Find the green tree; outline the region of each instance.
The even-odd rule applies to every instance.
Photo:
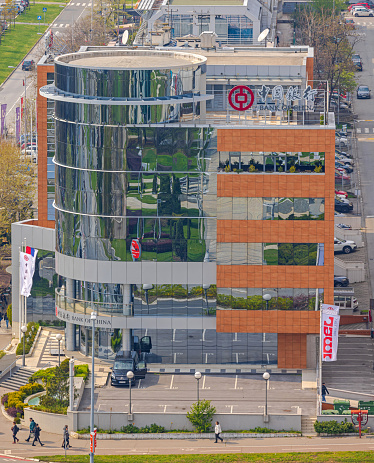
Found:
[[[202,400],[192,404],[189,412],[187,412],[187,418],[195,428],[197,432],[209,432],[212,426],[212,421],[213,417],[216,412],[216,408],[211,405],[211,400]]]
[[[41,404],[50,405],[53,401],[63,407],[68,405],[69,401],[69,360],[67,359],[61,363],[60,367],[57,366],[53,375],[47,378],[44,382],[44,386],[46,390],[45,403],[43,403],[43,398],[41,398]]]
[[[10,326],[11,324],[12,326],[12,304],[10,304],[7,309],[7,314]]]
[[[179,257],[181,261],[187,261],[187,242],[184,236],[183,223],[183,219],[178,219],[177,222],[176,226],[175,237],[172,244],[173,250],[173,254]]]
[[[156,173],[153,177],[152,190],[152,194],[157,194],[158,188],[157,177]]]
[[[114,329],[113,335],[111,339],[111,343],[112,349],[114,352],[118,352],[120,350],[122,342],[122,333],[120,329]]]

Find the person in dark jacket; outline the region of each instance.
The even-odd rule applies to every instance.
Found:
[[[19,443],[19,439],[16,436],[19,430],[19,428],[16,423],[17,422],[13,421],[13,425],[11,429],[13,434],[13,444],[17,443],[18,441]]]
[[[71,447],[69,439],[70,438],[69,434],[68,425],[65,425],[63,429],[63,438],[62,447],[65,448],[71,448]]]
[[[322,383],[322,401],[325,402],[326,402],[326,393],[329,394],[329,392],[325,384],[326,383]]]
[[[34,429],[34,433],[35,435],[34,440],[32,444],[34,446],[35,446],[35,442],[39,442],[41,446],[45,446],[44,445],[40,440],[40,434],[41,430],[38,424],[36,424]]]
[[[34,437],[35,422],[32,417],[31,419],[30,417],[29,433],[29,437],[25,440],[28,442],[29,442],[30,438]]]
[[[6,312],[4,315],[4,319],[6,323],[6,327],[8,330],[9,324],[9,320]]]

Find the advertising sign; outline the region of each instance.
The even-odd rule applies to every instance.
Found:
[[[38,250],[34,249],[35,248],[26,247],[26,252],[20,252],[20,279],[21,283],[20,288],[20,294],[24,296],[29,297],[31,293],[31,290],[33,281],[33,277],[35,270],[35,263]]]
[[[326,304],[321,304],[321,328],[322,350],[322,361],[326,361],[329,362],[337,360],[338,340],[339,326],[340,318],[339,311],[339,307],[337,306]]]
[[[255,106],[255,96],[252,90],[247,86],[240,85],[232,88],[228,96],[228,103],[235,111],[245,111],[252,107],[253,109],[260,110],[280,111],[285,110],[292,109],[296,111],[301,111],[314,108],[314,102],[318,91],[309,85],[303,91],[297,86],[292,86],[285,87],[278,85],[271,87],[264,85],[256,91],[257,100]]]
[[[139,259],[141,254],[141,246],[138,239],[133,239],[131,243],[130,251],[133,259],[135,261]]]

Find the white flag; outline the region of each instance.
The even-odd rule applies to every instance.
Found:
[[[339,328],[340,317],[339,312],[339,306],[337,306],[326,304],[321,304],[321,326],[322,348],[322,361],[337,361],[338,340]]]
[[[30,296],[33,281],[33,277],[35,270],[35,265],[37,253],[38,251],[33,248],[27,248],[28,253],[20,252],[20,294],[27,297]]]

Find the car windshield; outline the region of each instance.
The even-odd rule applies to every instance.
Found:
[[[359,89],[359,90],[364,91],[369,91],[369,88],[366,86],[361,86]]]
[[[130,361],[115,361],[113,369],[116,370],[132,370],[133,366],[132,362]]]
[[[360,59],[360,55],[353,55],[352,58],[355,59],[359,60]]]

